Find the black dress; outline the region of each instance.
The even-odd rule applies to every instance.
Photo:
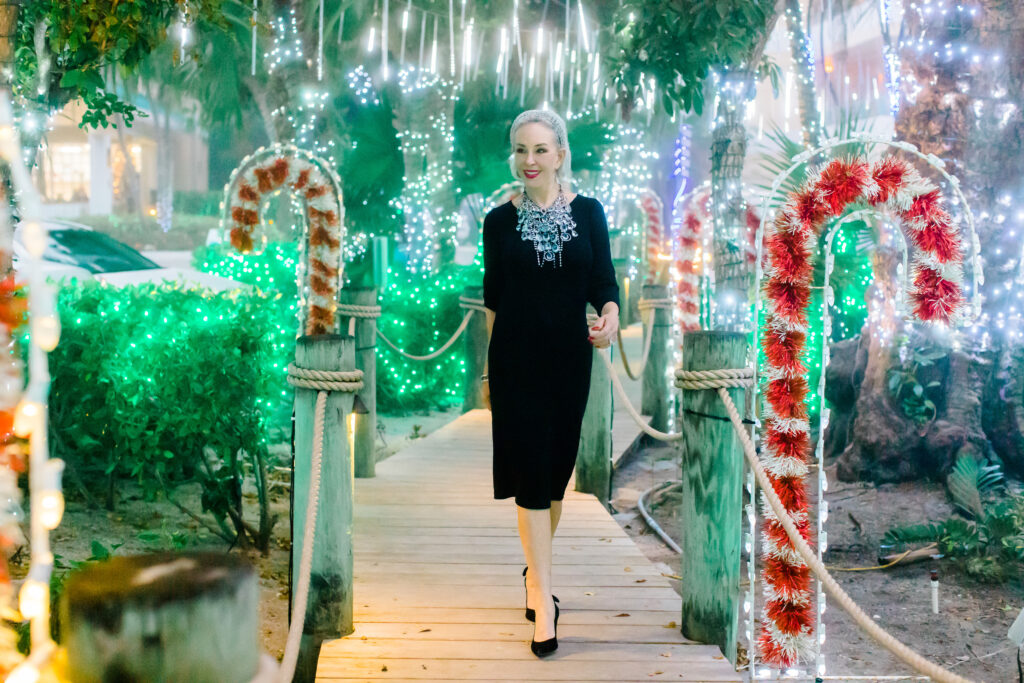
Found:
[[[578,235],[563,243],[560,266],[538,259],[533,241],[525,240],[517,229],[518,212],[510,201],[488,212],[483,226],[484,274],[484,306],[496,312],[487,356],[492,418],[494,499],[515,498],[516,505],[532,509],[548,509],[552,500],[562,500],[575,464],[583,418],[589,391],[593,353],[586,321],[587,303],[599,314],[605,303],[619,300],[619,290],[612,264],[607,223],[602,205],[595,199],[577,195],[569,204]]]

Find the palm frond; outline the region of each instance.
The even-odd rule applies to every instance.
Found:
[[[981,519],[985,513],[983,497],[1003,484],[1004,476],[1001,468],[998,464],[988,465],[982,465],[974,457],[967,455],[962,455],[958,459],[947,479],[947,486],[955,505],[976,519]]]

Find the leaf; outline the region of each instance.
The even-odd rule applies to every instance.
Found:
[[[981,468],[973,456],[963,455],[957,459],[953,469],[947,479],[947,486],[955,505],[977,519],[982,517],[984,513],[979,485],[979,478],[981,474]]]
[[[90,547],[91,551],[91,559],[100,560],[100,561],[109,559],[111,555],[110,551],[100,542],[97,540],[93,540]]]

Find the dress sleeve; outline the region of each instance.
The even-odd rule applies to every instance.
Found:
[[[484,264],[483,291],[484,307],[497,312],[503,281],[501,270],[501,257],[498,236],[498,221],[495,216],[495,211],[491,210],[485,217],[483,228],[483,258]]]
[[[599,201],[593,200],[592,218],[590,231],[591,247],[593,255],[593,262],[588,285],[587,300],[599,315],[604,305],[608,302],[614,302],[619,306],[619,288],[612,262],[610,251],[610,241],[607,222],[604,210]]]

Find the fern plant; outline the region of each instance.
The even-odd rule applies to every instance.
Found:
[[[904,546],[935,543],[942,554],[951,558],[969,575],[981,581],[992,583],[1001,582],[1018,575],[1024,558],[1024,494],[1017,493],[989,503],[990,495],[1004,486],[1003,472],[998,464],[983,465],[968,456],[960,456],[948,480],[950,494],[957,508],[972,516],[970,520],[959,517],[952,517],[942,522],[895,527],[886,532],[882,543],[892,546]]]

